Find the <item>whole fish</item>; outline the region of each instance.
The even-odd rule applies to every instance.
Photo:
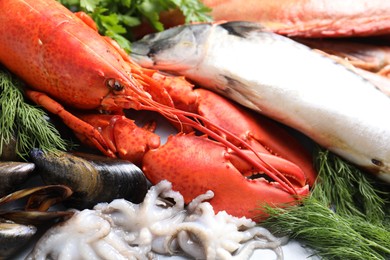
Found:
[[[347,68],[299,43],[285,37],[267,31],[258,23],[236,21],[216,24],[198,24],[175,27],[160,33],[148,35],[132,45],[132,58],[142,66],[171,72],[185,76],[201,86],[210,89],[226,96],[249,108],[266,115],[300,131],[321,145],[350,161],[376,174],[383,179],[390,183],[390,117],[385,115],[390,112],[390,99],[369,82]]]

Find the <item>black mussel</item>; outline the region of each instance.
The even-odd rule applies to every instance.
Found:
[[[34,210],[45,211],[53,205],[63,201],[72,195],[72,191],[69,187],[62,185],[49,185],[45,186],[32,187],[28,188],[19,190],[7,195],[0,198],[0,206],[12,202],[25,198],[29,198],[25,207],[28,210]]]
[[[7,162],[0,162],[0,180],[1,178],[0,187],[0,196],[3,196],[15,190],[29,178],[35,167],[34,163],[24,162],[19,162],[9,161]]]
[[[0,219],[0,259],[6,259],[17,252],[21,248],[29,242],[35,234],[37,230],[36,226],[31,225],[27,225],[19,224],[9,220]]]
[[[6,219],[11,220],[17,223],[27,225],[37,225],[35,226],[43,225],[50,226],[50,224],[59,223],[57,222],[63,221],[68,219],[74,215],[74,211],[68,210],[41,211],[35,211],[13,210],[8,211],[0,211],[0,216]]]
[[[69,187],[62,185],[48,185],[46,186],[41,186],[28,188],[19,190],[0,198],[0,217],[13,221],[19,224],[23,224],[30,225],[28,224],[39,225],[51,221],[55,221],[67,218],[73,215],[74,212],[70,211],[48,211],[52,206],[60,203],[68,198],[73,194]],[[26,202],[20,205],[15,202],[24,201]]]
[[[64,204],[68,206],[80,209],[91,208],[98,203],[103,202],[109,202],[120,197],[135,203],[139,203],[143,201],[147,191],[147,179],[141,170],[135,165],[128,161],[101,156],[83,153],[49,152],[44,152],[35,148],[30,154],[33,162],[35,163],[37,172],[41,175],[42,180],[47,184],[62,184],[71,188],[74,193]]]

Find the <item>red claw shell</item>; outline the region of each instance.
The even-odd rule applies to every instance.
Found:
[[[143,162],[143,170],[145,174],[152,183],[157,183],[162,180],[166,179],[172,182],[173,189],[179,191],[183,196],[187,204],[197,196],[204,193],[208,190],[213,190],[214,196],[210,202],[213,206],[216,212],[224,210],[228,213],[238,217],[243,216],[254,219],[260,219],[265,216],[261,205],[280,206],[298,202],[297,197],[287,192],[275,182],[271,182],[263,178],[255,179],[247,179],[239,171],[243,169],[237,169],[238,163],[231,159],[235,153],[229,153],[225,147],[207,138],[196,136],[188,136],[179,135],[175,136],[170,136],[166,144],[159,148],[148,152],[145,156]],[[302,171],[297,171],[295,175],[285,176],[295,183],[304,183],[306,179]],[[309,189],[307,185],[296,186],[297,196],[304,196],[309,193]],[[253,175],[249,173],[247,175]]]

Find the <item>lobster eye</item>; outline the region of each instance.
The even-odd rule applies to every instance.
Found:
[[[124,87],[120,82],[114,79],[108,79],[107,81],[107,85],[110,89],[111,88],[116,91],[121,91]]]

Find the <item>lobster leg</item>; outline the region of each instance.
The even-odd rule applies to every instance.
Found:
[[[98,32],[98,28],[94,20],[88,15],[84,12],[80,11],[81,12],[75,12],[74,14],[86,24],[95,31]]]
[[[111,149],[119,158],[128,160],[141,167],[141,164],[144,154],[151,149],[157,149],[160,145],[160,138],[154,131],[156,127],[155,123],[150,123],[141,128],[139,127],[131,120],[122,115],[113,115],[91,114],[78,115],[83,120],[96,128],[110,145]],[[89,140],[84,140],[82,136],[78,136],[80,140],[87,144]],[[89,143],[93,148],[93,143]]]
[[[25,92],[26,96],[39,105],[43,107],[51,113],[59,116],[67,126],[71,129],[77,134],[85,136],[96,148],[106,155],[111,157],[115,157],[115,155],[107,143],[105,139],[97,130],[96,128],[80,119],[66,110],[63,106],[45,94],[40,92],[26,89]]]
[[[73,130],[75,134],[83,143],[96,148],[108,157],[117,157],[128,160],[140,166],[143,156],[149,149],[153,149],[160,146],[160,137],[152,132],[155,130],[155,125],[151,124],[146,125],[141,129],[131,120],[122,115],[86,114],[82,114],[74,115],[69,112],[61,105],[46,95],[36,91],[26,90],[26,95],[37,104],[42,106],[50,112],[59,116],[68,127]]]

